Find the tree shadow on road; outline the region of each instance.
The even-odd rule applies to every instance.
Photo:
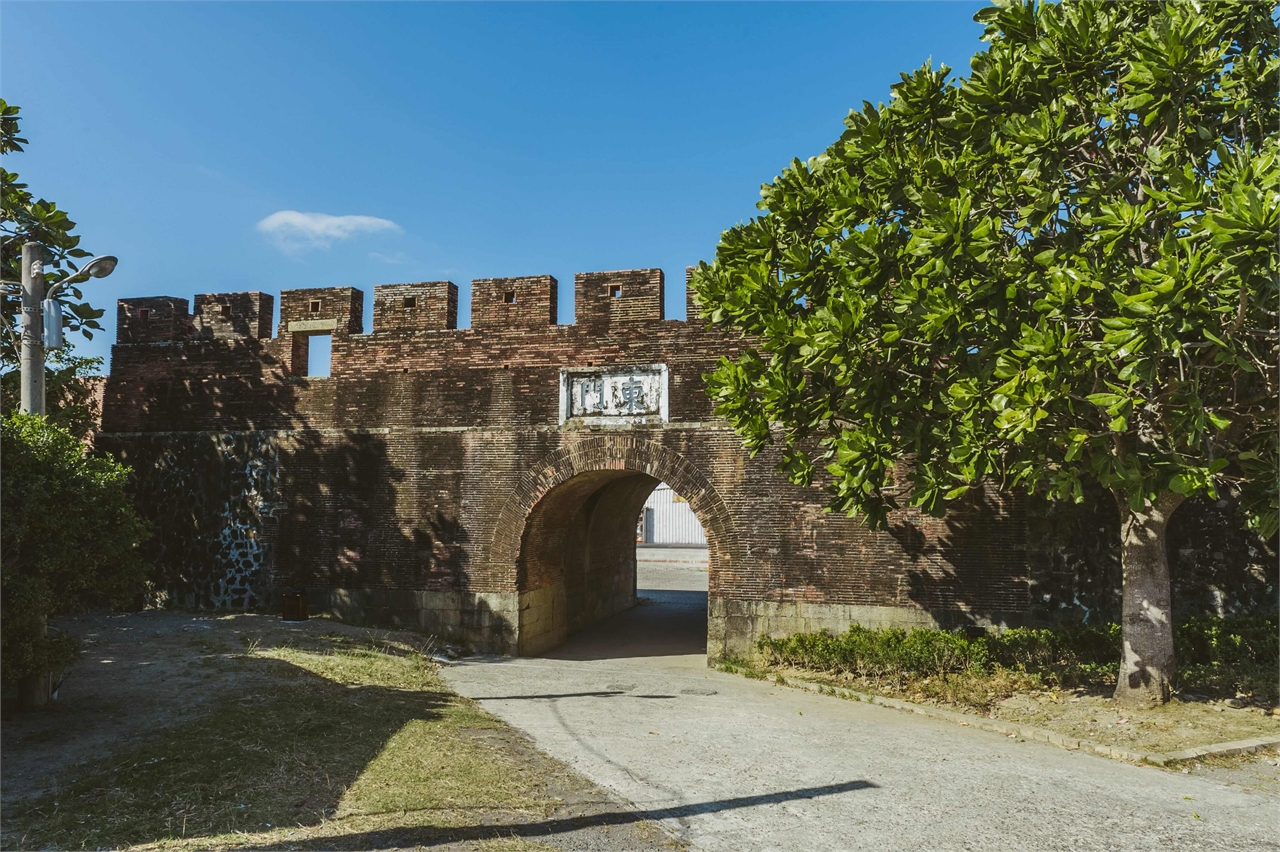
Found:
[[[611,810],[591,815],[550,819],[532,822],[450,828],[424,827],[353,833],[299,842],[291,841],[247,848],[253,852],[293,849],[367,849],[440,846],[446,844],[512,838],[548,838],[601,827],[631,825],[642,822],[695,817],[701,815],[835,795],[866,789],[874,789],[879,786],[863,779],[773,793],[730,798],[677,806],[639,810]]]

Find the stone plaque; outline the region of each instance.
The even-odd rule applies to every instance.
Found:
[[[561,371],[560,423],[574,421],[589,425],[601,425],[656,422],[665,422],[667,418],[667,370],[665,364],[633,367],[574,368]]]
[[[319,319],[315,320],[291,321],[288,325],[288,331],[291,333],[306,332],[331,332],[336,331],[338,322],[337,319]]]

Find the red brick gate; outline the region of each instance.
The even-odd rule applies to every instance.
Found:
[[[885,534],[824,511],[824,493],[789,484],[770,449],[752,457],[712,410],[702,376],[742,344],[728,333],[662,317],[663,277],[660,269],[576,275],[576,322],[556,324],[556,279],[546,276],[473,281],[471,329],[456,329],[458,288],[446,281],[374,287],[373,329],[364,333],[363,295],[352,287],[285,291],[275,336],[271,337],[274,298],[260,293],[197,295],[194,314],[182,298],[121,299],[100,442],[135,468],[135,486],[158,531],[151,549],[173,600],[199,606],[249,606],[273,599],[283,587],[306,588],[312,608],[344,618],[424,629],[487,651],[536,653],[634,601],[634,526],[645,496],[661,480],[688,499],[707,533],[710,548],[709,655],[749,653],[758,634],[848,625],[987,624],[1020,620],[1029,608],[1022,508],[985,493],[965,512],[936,520],[905,510]],[[331,335],[330,376],[305,375],[312,335]]]

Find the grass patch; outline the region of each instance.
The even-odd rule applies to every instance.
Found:
[[[413,651],[379,649],[376,641],[307,648],[253,644],[235,661],[260,684],[223,699],[211,715],[158,732],[138,748],[78,768],[73,777],[48,794],[11,808],[5,815],[7,848],[93,848],[153,845],[165,848],[218,848],[306,841],[326,848],[346,835],[424,827],[447,828],[544,819],[564,804],[546,788],[560,768],[535,753],[493,717],[445,689],[429,659]],[[484,849],[535,849],[548,847],[495,830],[493,838],[478,838]]]
[[[715,667],[722,671],[732,674],[739,674],[750,679],[763,680],[769,675],[770,671],[768,667],[763,667],[748,659],[726,656],[715,662]]]

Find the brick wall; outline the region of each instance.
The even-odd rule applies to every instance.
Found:
[[[471,326],[476,329],[505,329],[518,326],[541,328],[556,324],[558,283],[554,277],[548,275],[510,278],[479,279],[472,282],[471,295]]]
[[[986,494],[946,520],[899,512],[891,533],[875,533],[842,516],[827,514],[822,491],[795,487],[776,471],[776,453],[746,454],[736,436],[712,413],[702,377],[722,355],[735,355],[741,342],[723,331],[661,318],[663,278],[660,269],[576,275],[578,322],[555,326],[555,278],[544,276],[473,281],[472,329],[451,328],[457,289],[447,282],[377,287],[372,332],[362,333],[361,292],[347,287],[283,292],[278,336],[150,337],[169,346],[140,342],[137,327],[123,325],[104,395],[104,445],[128,456],[142,477],[162,462],[164,445],[202,434],[268,434],[279,489],[266,526],[272,583],[305,586],[340,614],[419,626],[498,650],[530,652],[562,638],[565,632],[629,603],[634,592],[633,524],[648,488],[664,480],[689,501],[707,532],[711,555],[712,653],[743,652],[757,634],[848,623],[1005,623],[1028,611],[1025,528],[1021,504]],[[669,422],[626,429],[559,426],[559,385],[561,368],[663,364],[668,367]],[[311,333],[333,334],[332,377],[307,379],[296,366]]]
[[[252,338],[271,338],[275,300],[271,295],[258,292],[220,294],[203,294],[195,296],[192,323],[194,336],[222,339]]]
[[[606,332],[610,326],[620,324],[659,321],[663,316],[664,277],[661,269],[584,273],[575,274],[575,324]]]
[[[149,297],[118,300],[117,309],[117,341],[121,343],[144,344],[167,342],[186,339],[191,333],[191,321],[187,300],[174,297]]]
[[[448,330],[457,328],[458,290],[456,285],[448,281],[403,284],[379,285],[374,287],[374,329],[379,332],[397,332]]]

